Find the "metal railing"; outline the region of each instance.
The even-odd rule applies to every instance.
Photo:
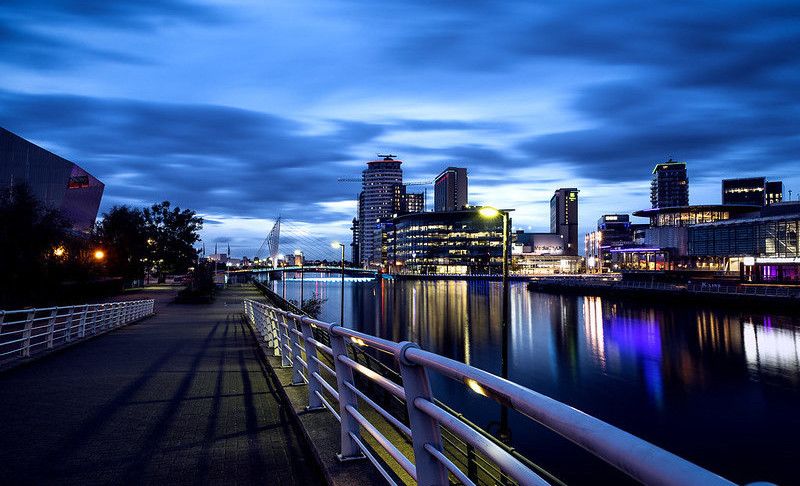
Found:
[[[135,321],[153,313],[154,300],[145,300],[69,306],[0,311],[0,363],[7,363],[19,359],[29,357],[38,352],[53,349]]]
[[[547,485],[547,481],[508,452],[463,422],[450,410],[439,406],[434,400],[428,374],[430,370],[462,383],[477,393],[505,405],[577,444],[640,482],[650,485],[730,485],[734,483],[619,429],[564,404],[507,380],[457,361],[421,349],[412,342],[395,342],[288,312],[246,298],[243,304],[246,317],[284,367],[292,367],[292,384],[308,384],[308,410],[327,408],[341,424],[340,435],[342,460],[365,457],[373,463],[390,484],[396,484],[392,476],[364,443],[362,429],[419,485],[448,484],[450,477],[466,485],[475,485],[474,481],[445,454],[441,429],[447,429],[470,447],[489,459],[515,483],[523,485]],[[398,384],[352,359],[350,349],[369,349],[391,356],[400,371],[403,384]],[[375,384],[405,403],[408,420],[407,425],[387,411],[356,386],[356,374]],[[359,402],[368,405],[396,430],[410,438],[413,450],[413,462],[359,411]],[[316,336],[321,332],[328,336],[330,345],[324,344]]]

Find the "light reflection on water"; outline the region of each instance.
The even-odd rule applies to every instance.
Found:
[[[800,323],[796,317],[601,298],[530,293],[520,283],[512,286],[510,316],[509,379],[568,404],[663,447],[736,482],[767,480],[786,485],[795,481],[794,464],[800,427]],[[378,283],[347,283],[345,290],[345,325],[397,341],[417,341],[421,347],[498,374],[500,370],[501,285],[496,282],[382,280]],[[575,484],[591,483],[608,468],[574,453],[574,446],[553,440],[552,434],[530,425],[529,420],[511,416],[515,447]],[[435,395],[464,412],[477,423],[492,429],[496,424],[498,407],[448,379],[432,375]],[[340,283],[306,282],[306,296],[314,289],[329,299],[320,318],[331,321],[339,320]],[[287,282],[287,298],[295,298],[299,283]]]

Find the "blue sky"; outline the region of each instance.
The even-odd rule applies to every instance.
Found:
[[[348,240],[359,184],[337,183],[338,177],[357,177],[377,152],[399,154],[407,180],[430,180],[447,165],[468,167],[471,203],[515,208],[514,228],[548,231],[550,195],[560,186],[580,188],[580,234],[590,231],[601,214],[648,208],[651,168],[669,157],[688,163],[691,203],[719,203],[721,178],[762,175],[800,193],[800,3],[768,1],[689,2],[593,1],[558,2],[348,1],[187,1],[25,0],[0,3],[0,125],[84,167],[107,185],[100,212],[116,204],[143,206],[166,199],[204,215],[206,248],[231,244],[233,256],[253,256],[279,214],[325,241]]]

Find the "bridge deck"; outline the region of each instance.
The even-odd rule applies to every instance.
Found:
[[[89,341],[0,376],[0,484],[142,484],[321,484],[315,465],[261,363],[253,341],[240,315],[243,297],[259,298],[251,286],[225,290],[212,305],[169,305],[169,292],[162,291],[156,298],[156,316]]]

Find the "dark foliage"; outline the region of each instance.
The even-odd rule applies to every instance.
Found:
[[[47,207],[33,195],[27,184],[16,184],[5,188],[0,193],[0,253],[2,260],[2,277],[0,281],[0,301],[5,308],[11,308],[46,303],[54,293],[59,279],[68,276],[72,261],[81,256],[84,251],[83,245],[78,238],[69,239],[67,231],[68,225],[58,211]]]
[[[149,259],[154,271],[162,283],[167,274],[179,274],[186,273],[190,267],[195,265],[197,257],[197,252],[193,245],[199,240],[198,231],[203,227],[203,221],[193,210],[182,210],[178,207],[171,208],[171,202],[165,201],[143,210],[143,215],[148,238]]]
[[[304,299],[302,305],[300,308],[302,312],[313,318],[318,318],[320,313],[322,309],[322,305],[329,299],[325,298],[322,298],[315,292],[311,299]],[[289,302],[298,307],[297,301],[293,300],[289,300]]]
[[[126,283],[143,278],[147,262],[147,231],[142,210],[128,206],[114,206],[107,212],[103,214],[103,219],[95,226],[95,236],[106,254],[105,263],[108,275],[122,277]]]

